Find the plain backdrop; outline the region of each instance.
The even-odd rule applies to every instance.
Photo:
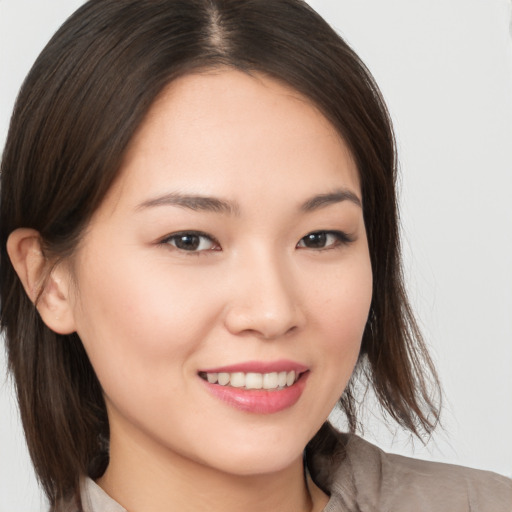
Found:
[[[443,427],[425,446],[382,422],[377,406],[368,407],[365,436],[385,449],[409,455],[487,469],[512,476],[512,78],[511,3],[506,0],[311,0],[311,5],[329,21],[362,57],[379,83],[395,123],[401,166],[400,195],[405,266],[408,290],[441,377],[445,395]],[[45,43],[67,16],[83,2],[78,0],[0,0],[0,149],[4,145],[10,113],[21,82]],[[21,432],[11,384],[5,377],[5,357],[0,349],[0,512],[44,511],[47,507],[36,485]]]

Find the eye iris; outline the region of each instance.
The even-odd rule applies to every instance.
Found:
[[[198,235],[188,234],[183,234],[185,235],[180,235],[176,237],[175,242],[177,248],[190,251],[195,250],[199,247],[200,243],[200,238]]]
[[[311,233],[307,235],[304,239],[304,243],[306,247],[313,248],[321,248],[325,247],[327,239],[326,233]]]

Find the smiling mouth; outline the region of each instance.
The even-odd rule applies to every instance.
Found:
[[[200,377],[211,384],[216,384],[221,386],[251,390],[281,390],[294,385],[297,381],[305,372],[286,371],[281,372],[259,373],[250,372],[246,373],[242,372],[235,372],[231,373],[223,372],[199,372]]]

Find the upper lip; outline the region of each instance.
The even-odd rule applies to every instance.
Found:
[[[250,361],[219,367],[203,369],[199,370],[199,373],[234,373],[238,372],[247,373],[261,373],[261,374],[286,371],[287,372],[295,371],[297,373],[301,373],[306,371],[310,368],[302,364],[289,360],[278,360],[274,361]]]

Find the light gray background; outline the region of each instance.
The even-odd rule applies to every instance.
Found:
[[[409,293],[438,367],[445,393],[444,427],[425,448],[408,436],[382,425],[376,407],[368,411],[366,436],[388,450],[411,455],[492,470],[512,477],[512,60],[510,0],[311,0],[311,4],[343,35],[365,61],[381,86],[396,126],[402,173],[401,195],[405,265]],[[0,0],[0,148],[4,145],[10,112],[19,86],[43,45],[69,14],[83,2],[76,0]],[[24,445],[10,383],[4,383],[4,353],[0,357],[0,512],[45,511],[45,505],[36,485]]]

